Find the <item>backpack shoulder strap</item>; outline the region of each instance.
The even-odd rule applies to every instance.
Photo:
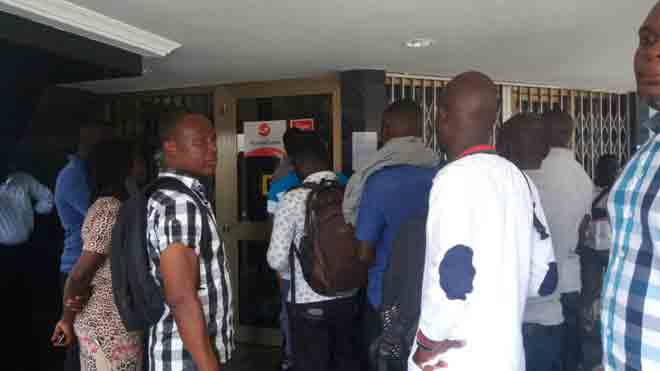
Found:
[[[209,244],[211,231],[209,225],[209,213],[201,198],[191,189],[182,182],[174,177],[167,176],[165,177],[160,177],[146,187],[144,193],[147,200],[154,191],[160,189],[173,190],[188,195],[195,203],[200,212],[202,221],[200,243],[200,254],[203,254],[206,258],[210,257],[211,252]]]
[[[534,194],[529,180],[526,174],[519,168],[514,164],[514,166],[518,169],[525,180],[528,187],[530,193],[530,197],[532,201],[533,213],[533,225],[536,231],[539,233],[541,240],[546,240],[549,236],[546,226],[541,222],[537,215],[536,210],[536,204]]]
[[[610,186],[603,189],[594,200],[592,203],[592,210],[596,208],[598,203],[605,197],[610,193],[612,187]]]

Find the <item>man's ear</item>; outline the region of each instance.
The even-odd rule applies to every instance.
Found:
[[[170,155],[174,154],[177,150],[176,142],[173,140],[169,139],[165,141],[164,141],[162,147],[163,145],[163,150],[164,154],[168,154]]]
[[[379,140],[383,142],[384,144],[390,137],[390,127],[384,120],[381,125],[380,134]]]
[[[436,121],[436,125],[439,126],[443,125],[443,123],[447,121],[448,117],[448,113],[446,109],[441,107],[438,109],[438,113]]]

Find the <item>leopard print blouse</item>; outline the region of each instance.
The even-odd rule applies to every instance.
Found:
[[[89,209],[82,228],[83,250],[106,256],[105,260],[96,273],[92,281],[92,293],[83,311],[77,315],[75,322],[75,329],[80,341],[81,347],[90,349],[81,349],[83,353],[93,353],[101,349],[108,360],[115,365],[126,363],[133,363],[136,359],[141,357],[142,347],[142,333],[128,333],[120,319],[113,295],[111,277],[111,262],[110,255],[112,229],[116,221],[121,203],[117,198],[105,197],[97,200]]]

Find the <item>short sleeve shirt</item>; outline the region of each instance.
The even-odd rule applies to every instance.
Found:
[[[211,343],[219,358],[220,362],[225,363],[230,359],[234,346],[233,313],[232,308],[232,293],[229,269],[223,243],[218,232],[213,211],[205,195],[203,187],[197,179],[179,172],[168,171],[158,175],[176,178],[190,188],[203,203],[205,210],[200,210],[191,196],[176,191],[161,189],[154,191],[149,198],[147,208],[147,236],[151,273],[158,283],[162,284],[162,277],[160,271],[160,256],[171,244],[178,243],[193,248],[199,257],[200,269],[200,287],[198,294],[207,323],[207,328]],[[163,370],[180,369],[188,362],[192,362],[192,356],[184,347],[170,307],[166,304],[163,317],[149,329],[150,357],[150,370]],[[210,254],[201,254],[202,212],[208,213]]]

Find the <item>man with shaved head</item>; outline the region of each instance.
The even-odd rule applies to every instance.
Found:
[[[609,265],[604,281],[601,314],[604,364],[605,370],[660,370],[660,258],[660,203],[658,197],[660,185],[660,115],[656,115],[644,124],[651,132],[651,137],[632,158],[611,190],[608,203],[608,212],[613,231]],[[639,30],[639,43],[634,60],[638,96],[653,109],[660,111],[660,2],[651,11]]]
[[[563,326],[564,319],[562,313],[559,291],[556,291],[549,296],[528,298],[525,308],[522,331],[525,354],[526,371],[552,371],[561,370]],[[531,178],[538,172],[547,153],[548,144],[544,133],[546,129],[542,119],[537,113],[519,113],[507,121],[500,130],[497,143],[498,151],[501,155],[513,162]],[[544,225],[548,225],[543,209],[548,207],[541,202],[539,194],[535,192],[536,211],[539,219]],[[548,237],[540,243],[546,243],[555,248],[552,238]]]
[[[426,147],[422,138],[423,113],[421,107],[413,100],[407,99],[394,102],[383,113],[380,139],[383,145],[364,167],[356,172],[350,179],[343,204],[346,220],[356,225],[356,237],[360,241],[365,260],[371,265],[368,278],[367,295],[363,321],[363,353],[367,354],[372,344],[381,335],[380,311],[382,306],[383,292],[383,277],[389,263],[394,241],[402,225],[412,217],[426,217],[429,194],[433,178],[437,172],[440,164],[439,156],[432,150]]]
[[[538,187],[546,212],[555,248],[559,271],[559,289],[564,320],[564,329],[562,359],[562,371],[577,371],[582,357],[580,334],[578,320],[581,285],[579,257],[576,252],[579,238],[579,227],[582,221],[590,211],[595,189],[593,183],[581,164],[576,159],[575,153],[571,148],[575,125],[571,116],[566,112],[559,110],[552,110],[544,113],[542,117],[546,130],[546,137],[549,143],[549,150],[540,169],[529,174]]]
[[[230,360],[234,348],[232,302],[232,292],[224,245],[218,233],[213,211],[200,178],[214,176],[217,160],[216,135],[210,122],[205,116],[180,112],[172,112],[165,115],[160,125],[160,138],[164,157],[165,169],[159,174],[159,178],[167,177],[176,179],[191,190],[191,195],[170,189],[156,189],[149,197],[147,205],[147,234],[150,269],[154,278],[163,289],[165,297],[165,310],[161,319],[148,330],[149,342],[149,370],[186,371],[217,371]],[[202,247],[202,241],[208,241],[206,245]],[[201,224],[207,220],[207,227]]]
[[[550,238],[536,214],[534,201],[535,187],[514,164],[499,156],[491,145],[492,130],[498,114],[497,88],[489,77],[477,72],[468,72],[458,76],[448,84],[441,99],[439,115],[439,138],[451,161],[436,175],[430,195],[420,321],[412,354],[409,361],[409,370],[432,370],[446,367],[451,370],[478,370],[517,371],[525,369],[521,328],[526,301],[529,296],[548,296],[556,290],[557,276],[551,244],[542,242]]]

